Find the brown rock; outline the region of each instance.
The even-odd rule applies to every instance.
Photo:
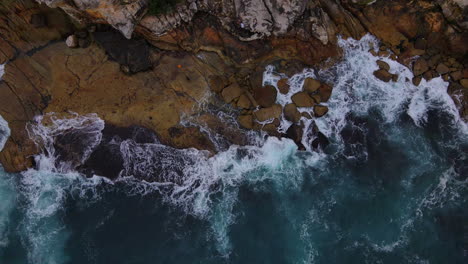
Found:
[[[389,64],[381,60],[377,60],[377,63],[380,69],[387,71],[391,70],[390,69],[390,68]]]
[[[37,13],[39,14],[35,14],[31,15],[31,24],[36,28],[41,28],[46,26],[47,24],[46,16],[43,14]]]
[[[428,70],[429,68],[426,60],[422,58],[418,58],[420,59],[417,59],[413,66],[413,72],[415,76],[421,75],[422,74]]]
[[[314,108],[314,113],[316,117],[321,117],[327,113],[328,112],[328,108],[327,106],[319,105],[315,105]]]
[[[286,119],[287,120],[292,122],[295,123],[299,121],[301,117],[301,113],[297,110],[297,108],[295,104],[289,104],[284,107],[284,115]]]
[[[441,75],[448,73],[450,71],[448,67],[444,64],[443,63],[439,63],[436,68],[436,71]]]
[[[226,103],[230,103],[241,95],[243,91],[242,90],[237,83],[234,83],[230,85],[222,90],[222,96],[224,100]]]
[[[299,148],[299,150],[305,150],[305,148],[302,143],[303,132],[304,130],[304,126],[301,122],[301,124],[294,124],[290,126],[286,132],[286,137],[287,137],[293,140]]]
[[[252,105],[250,99],[244,94],[242,94],[237,102],[237,106],[240,108],[245,109],[250,109]]]
[[[312,116],[307,112],[302,112],[301,115],[302,116],[308,119],[312,119]]]
[[[306,78],[304,81],[303,90],[310,93],[313,93],[317,91],[321,85],[321,82],[317,80],[310,78]]]
[[[427,71],[423,74],[423,78],[427,81],[430,81],[432,79],[436,76],[435,72],[433,70],[429,70]]]
[[[413,85],[418,86],[419,86],[420,82],[421,82],[422,78],[421,76],[415,76],[417,77],[413,77],[412,81]]]
[[[427,46],[427,42],[426,39],[422,38],[419,38],[415,41],[414,46],[416,49],[425,50]]]
[[[291,98],[294,103],[297,107],[311,107],[315,105],[315,101],[309,96],[307,92],[301,92],[294,94]]]
[[[456,71],[451,73],[450,74],[450,75],[452,79],[452,80],[457,81],[461,79],[462,77],[462,71]]]
[[[254,90],[254,98],[259,105],[263,107],[269,107],[273,105],[276,102],[277,92],[276,88],[270,85],[265,85],[267,86],[260,87],[256,87]]]
[[[247,129],[252,129],[253,127],[253,119],[252,115],[242,115],[238,117],[238,121],[241,126]]]
[[[320,96],[322,102],[327,102],[331,96],[332,94],[332,87],[326,84],[322,84],[319,89],[318,92],[318,93]]]
[[[387,71],[383,69],[379,69],[373,73],[375,77],[385,82],[388,82],[393,79],[391,78],[394,76]]]
[[[288,83],[288,79],[284,78],[282,79],[280,79],[277,84],[278,90],[283,94],[287,94],[289,92],[289,88],[290,88]]]
[[[461,78],[460,83],[464,88],[468,88],[468,79],[462,79]]]
[[[225,82],[224,78],[218,75],[212,75],[208,78],[209,80],[209,85],[210,89],[214,92],[219,93],[225,88]]]
[[[282,112],[282,108],[281,105],[277,104],[267,108],[262,108],[254,112],[254,115],[257,120],[261,122],[267,121],[267,120],[276,118],[280,118]]]
[[[321,101],[321,96],[318,94],[314,94],[310,96],[312,97],[312,100],[313,98],[316,103],[320,103]]]

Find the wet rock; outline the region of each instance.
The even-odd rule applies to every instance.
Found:
[[[425,50],[427,47],[427,43],[426,39],[422,38],[418,38],[415,42],[414,44],[414,48],[422,50]]]
[[[312,145],[311,143],[313,149],[324,149],[329,145],[329,141],[327,137],[322,133],[319,131],[317,132],[316,133],[316,138],[312,141]]]
[[[464,88],[468,88],[468,79],[462,79],[461,78],[460,83]]]
[[[253,119],[252,115],[242,115],[238,117],[238,121],[241,126],[247,129],[252,129],[253,127]]]
[[[303,144],[302,145],[302,140],[304,128],[304,126],[301,122],[301,124],[296,124],[291,125],[286,132],[286,137],[291,139],[295,142],[299,149],[300,150],[305,150],[305,148]]]
[[[282,94],[286,94],[288,93],[290,88],[288,83],[288,79],[284,78],[282,79],[280,79],[277,84],[278,89]]]
[[[436,71],[441,75],[448,73],[450,70],[445,64],[441,63],[439,63],[436,68]]]
[[[128,65],[131,73],[135,73],[148,70],[152,67],[152,64],[149,57],[149,47],[145,40],[139,39],[141,40],[132,39],[130,40],[123,37],[120,33],[113,31],[106,32],[96,32],[93,34],[95,39],[104,49],[111,59],[116,61],[122,65]]]
[[[317,80],[310,78],[306,78],[304,81],[303,90],[310,93],[313,93],[317,91],[321,85],[321,82]]]
[[[390,69],[390,68],[389,64],[381,60],[377,60],[377,64],[379,67],[379,68],[388,72]]]
[[[221,92],[223,98],[226,103],[230,103],[235,99],[239,97],[243,92],[242,90],[237,83],[234,83],[230,85],[222,90],[222,94]]]
[[[91,42],[92,41],[88,38],[79,38],[78,40],[78,44],[80,48],[86,48],[90,46]]]
[[[254,115],[257,120],[261,122],[263,122],[271,119],[280,118],[282,113],[282,109],[281,105],[277,104],[267,108],[262,108],[254,112]]]
[[[317,104],[321,102],[321,96],[318,94],[312,94],[311,96]]]
[[[373,72],[374,76],[380,80],[384,81],[385,82],[390,82],[388,81],[392,80],[393,75],[387,71],[383,69],[379,69],[379,70]]]
[[[295,104],[289,104],[284,107],[284,115],[286,119],[287,120],[291,122],[295,123],[299,121],[301,117],[301,113],[297,110],[297,108]]]
[[[76,35],[71,35],[67,37],[66,41],[66,45],[70,48],[77,48],[79,44],[78,43],[78,37],[77,39]]]
[[[307,92],[301,92],[294,94],[291,98],[294,103],[297,107],[311,107],[315,105],[315,101],[309,96]]]
[[[421,75],[422,74],[428,70],[429,68],[426,60],[422,58],[418,58],[420,59],[417,59],[413,66],[413,72],[415,76]]]
[[[320,95],[321,101],[322,102],[327,102],[330,98],[332,94],[332,87],[326,84],[322,84],[319,88],[318,91],[318,95]]]
[[[428,71],[427,71],[423,74],[423,78],[427,81],[429,81],[433,79],[433,78],[437,76],[438,75],[434,72],[436,71],[430,70]]]
[[[301,116],[304,117],[308,119],[312,119],[312,116],[307,112],[303,112],[302,111]]]
[[[328,108],[327,106],[319,105],[315,105],[314,108],[314,113],[316,117],[321,117],[325,115],[327,112],[328,114]]]
[[[415,76],[417,77],[413,77],[412,81],[413,85],[418,86],[419,86],[420,82],[421,84],[422,77],[420,76]]]
[[[237,106],[240,108],[245,109],[250,109],[252,105],[250,99],[244,94],[242,94],[237,102]]]
[[[265,85],[267,86],[262,86],[254,88],[254,92],[253,96],[255,100],[260,106],[265,107],[269,107],[273,105],[276,102],[277,92],[276,88],[270,85]]]

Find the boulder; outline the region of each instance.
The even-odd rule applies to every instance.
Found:
[[[420,82],[421,82],[422,78],[421,76],[415,76],[417,77],[413,77],[412,81],[413,85],[418,86],[419,86]]]
[[[301,114],[297,109],[296,105],[291,103],[291,104],[286,105],[284,108],[284,115],[286,119],[287,120],[291,122],[295,123],[299,121],[301,117]]]
[[[243,92],[242,90],[237,83],[234,83],[230,85],[222,90],[222,94],[221,92],[223,98],[226,103],[230,103],[235,99],[239,97]]]
[[[310,78],[306,78],[304,81],[303,90],[310,93],[313,93],[317,91],[321,85],[320,81]]]
[[[319,105],[315,105],[314,108],[314,113],[316,117],[321,117],[325,115],[328,111],[328,107],[327,106]]]
[[[295,94],[294,94],[291,99],[297,107],[311,107],[315,105],[315,101],[309,96],[307,92],[300,92]]]
[[[254,112],[255,119],[261,122],[263,122],[271,119],[280,118],[282,113],[282,109],[281,105],[277,104],[267,108],[262,108]]]
[[[332,87],[326,84],[322,84],[319,88],[318,91],[318,95],[319,93],[322,102],[326,102],[330,99],[332,92]]]
[[[256,102],[261,106],[266,108],[267,107],[271,107],[276,101],[277,96],[277,92],[276,88],[270,85],[265,85],[267,86],[256,87],[254,90],[254,95],[253,95]]]
[[[283,94],[287,94],[288,93],[290,88],[288,83],[288,79],[284,78],[278,81],[277,85],[279,92]]]
[[[252,115],[242,115],[238,117],[238,121],[241,126],[247,129],[252,129],[253,127],[253,119]]]
[[[304,128],[304,126],[301,122],[301,124],[297,124],[295,123],[288,128],[286,132],[286,137],[291,139],[295,142],[299,149],[300,150],[305,150],[305,148],[303,144],[302,145],[302,140]]]
[[[237,102],[237,107],[244,109],[250,109],[252,105],[250,99],[244,94],[242,94]]]
[[[448,73],[450,71],[449,67],[448,67],[444,64],[443,63],[439,63],[436,68],[436,71],[441,75]]]
[[[422,74],[428,70],[429,68],[426,60],[422,58],[420,58],[416,60],[413,66],[413,72],[415,76],[421,75]]]
[[[67,37],[66,41],[66,45],[70,48],[77,48],[79,44],[78,41],[78,39],[76,35],[71,35]]]
[[[390,82],[388,81],[392,80],[393,75],[386,70],[382,69],[378,69],[380,70],[374,71],[374,76],[380,80],[384,81],[385,82]]]
[[[390,68],[389,64],[381,60],[377,60],[377,63],[380,69],[387,71],[391,70],[390,69]]]
[[[218,75],[212,75],[208,77],[209,81],[208,81],[210,89],[214,92],[219,93],[227,86],[223,77]]]
[[[450,72],[450,77],[453,79],[451,80],[458,81],[463,77],[462,71],[459,70],[451,73]]]

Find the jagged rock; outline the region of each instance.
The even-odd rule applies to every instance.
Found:
[[[226,87],[226,83],[224,78],[218,75],[211,75],[209,78],[209,83],[210,89],[214,92],[219,93]]]
[[[321,117],[325,115],[327,112],[328,114],[328,108],[327,106],[319,105],[315,105],[314,108],[314,113],[316,117]]]
[[[313,93],[317,91],[321,85],[321,82],[317,80],[310,78],[306,78],[304,81],[303,90],[310,93]]]
[[[422,74],[428,70],[429,68],[426,60],[422,58],[420,58],[416,60],[413,66],[413,72],[415,76],[421,75]]]
[[[380,69],[384,70],[388,72],[390,69],[390,68],[389,64],[381,60],[377,60],[377,63]]]
[[[374,76],[380,80],[384,81],[385,82],[390,82],[388,81],[392,80],[393,75],[387,71],[383,69],[379,69],[379,70],[373,72]]]
[[[265,85],[267,86],[260,86],[255,88],[254,91],[254,95],[253,93],[254,98],[259,105],[263,107],[269,107],[273,105],[276,102],[277,92],[276,88],[270,85]]]
[[[223,98],[226,103],[230,103],[235,99],[239,97],[243,92],[239,85],[236,83],[234,83],[230,85],[222,90],[222,94],[221,92]]]
[[[119,64],[128,66],[131,73],[135,73],[147,70],[151,68],[152,64],[149,57],[149,47],[145,40],[139,39],[141,40],[127,39],[117,32],[113,31],[106,32],[97,32],[93,33],[94,38],[106,51],[111,58],[119,63]]]
[[[253,127],[253,119],[252,115],[242,115],[238,117],[238,121],[241,126],[247,129],[252,129]]]
[[[123,34],[127,39],[131,39],[135,26],[137,25],[144,15],[148,0],[129,0],[124,3],[113,0],[75,0],[71,3],[63,0],[36,0],[37,2],[46,4],[51,7],[59,7],[71,16],[80,22],[88,21],[97,22],[105,21]]]
[[[289,88],[290,88],[288,83],[288,79],[284,78],[282,79],[280,79],[277,84],[278,90],[283,94],[287,94],[289,92]]]
[[[294,103],[297,107],[311,107],[315,105],[315,101],[309,96],[307,92],[301,92],[294,94],[291,98]]]
[[[254,112],[254,115],[257,120],[261,122],[263,122],[271,119],[280,118],[282,111],[282,107],[280,106],[282,105],[276,104],[272,106],[267,108],[262,108]]]
[[[301,122],[301,124],[297,124],[295,123],[290,126],[286,132],[286,137],[292,139],[296,144],[299,148],[299,150],[305,150],[305,148],[303,144],[302,145],[302,140],[304,128],[304,126]]]
[[[414,48],[421,50],[425,50],[427,47],[427,42],[425,38],[419,38],[415,41],[414,46]]]
[[[76,35],[71,35],[67,37],[66,41],[66,45],[70,48],[76,48],[80,45],[78,43],[78,39]]]
[[[448,73],[450,70],[445,64],[441,63],[440,62],[436,68],[436,71],[440,74],[442,75]]]
[[[286,119],[287,120],[292,122],[295,123],[299,121],[301,117],[301,113],[297,110],[297,108],[295,104],[287,104],[284,108],[284,115]]]

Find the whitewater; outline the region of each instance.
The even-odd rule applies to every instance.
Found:
[[[82,175],[79,169],[103,140],[104,121],[97,114],[57,116],[51,113],[39,117],[26,128],[31,138],[43,150],[35,158],[36,167],[17,174],[0,173],[0,263],[331,263],[466,263],[467,227],[468,128],[447,90],[448,84],[439,77],[413,86],[411,71],[391,58],[374,56],[368,50],[380,46],[373,36],[368,35],[359,40],[338,40],[344,52],[343,60],[331,68],[322,70],[308,69],[289,78],[290,92],[284,95],[278,92],[277,104],[285,105],[291,102],[291,96],[300,90],[306,77],[311,77],[332,84],[334,88],[328,106],[328,114],[316,120],[302,119],[305,124],[302,142],[307,151],[300,151],[292,140],[251,133],[248,146],[228,146],[212,157],[206,152],[193,149],[175,149],[160,143],[156,137],[141,142],[136,135],[129,139],[114,138],[109,142],[123,157],[123,168],[114,181],[99,175]],[[53,142],[72,131],[80,143],[71,160],[60,155]],[[391,66],[390,72],[399,75],[397,82],[384,83],[373,76],[379,58]],[[286,77],[269,65],[264,71],[263,82],[276,87],[278,80]],[[330,143],[325,149],[314,150],[311,146],[317,135],[312,132],[314,125],[329,139]],[[0,117],[0,150],[10,135],[7,122]],[[279,130],[285,132],[292,123],[283,119]],[[311,108],[302,108],[301,112],[312,112]]]

